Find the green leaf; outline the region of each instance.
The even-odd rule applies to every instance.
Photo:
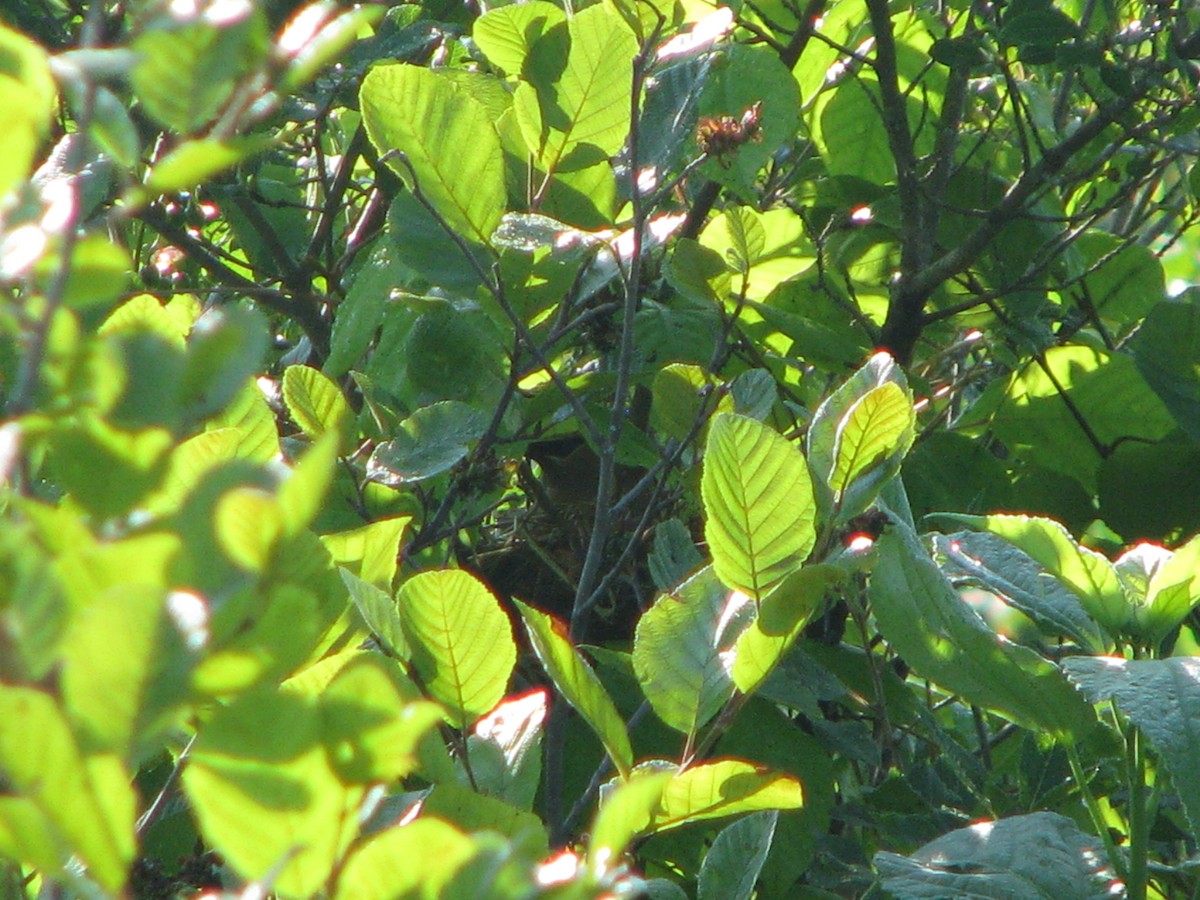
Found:
[[[396,603],[387,592],[355,575],[347,569],[339,567],[339,573],[349,592],[351,600],[368,627],[387,653],[398,659],[406,661],[410,659],[411,652]]]
[[[1130,356],[1074,345],[1053,347],[1044,353],[1046,368],[1033,361],[1012,377],[1008,385],[1006,402],[992,420],[993,430],[1015,456],[1076,479],[1089,491],[1095,488],[1097,472],[1107,449],[1129,441],[1158,441],[1175,427],[1170,414],[1139,374]],[[1168,346],[1177,339],[1171,336]],[[1079,419],[1087,423],[1086,431]]]
[[[823,506],[838,510],[837,520],[842,523],[867,508],[874,500],[883,483],[898,470],[902,455],[912,443],[914,422],[909,391],[903,372],[887,352],[878,352],[822,402],[814,414],[807,435],[809,465],[817,478],[818,498]],[[856,485],[852,473],[862,473],[882,456],[885,461],[875,478],[864,478]],[[870,402],[865,399],[876,391],[880,391]]]
[[[356,365],[383,321],[391,290],[401,284],[403,276],[397,258],[398,252],[390,240],[379,240],[351,280],[345,297],[337,308],[332,328],[330,351],[323,368],[324,373],[334,379],[340,378]]]
[[[303,432],[311,438],[318,438],[330,431],[338,436],[338,445],[343,454],[352,451],[355,438],[355,424],[352,410],[338,386],[327,376],[320,371],[309,366],[293,365],[284,370],[282,381],[282,394],[290,415]]]
[[[468,739],[468,751],[475,782],[480,791],[523,810],[532,809],[540,784],[542,768],[541,745],[549,701],[549,689],[538,687],[519,695],[507,698],[490,713],[478,721]]]
[[[899,900],[939,900],[946,897],[969,897],[981,900],[1011,900],[1016,897],[1037,900],[1102,900],[1113,896],[1114,878],[1098,840],[1082,832],[1072,820],[1053,812],[1037,812],[993,821],[977,823],[939,837],[907,857],[888,852],[878,852],[873,859],[885,889]]]
[[[27,177],[52,120],[57,93],[45,50],[35,42],[5,25],[0,25],[0,108],[5,110],[5,126],[0,136],[0,197],[3,197]]]
[[[704,406],[704,398],[701,391],[714,385],[715,379],[699,366],[681,363],[671,363],[658,370],[653,380],[650,425],[661,435],[681,441],[687,438],[695,424]],[[732,404],[723,398],[723,411],[733,411]]]
[[[876,184],[887,184],[895,181],[895,161],[890,151],[887,132],[878,109],[878,82],[870,76],[843,80],[828,101],[823,104],[819,119],[818,143],[830,174],[834,176],[849,176],[866,180]]]
[[[1064,672],[1092,703],[1112,701],[1146,736],[1168,770],[1192,831],[1200,831],[1200,657],[1179,657],[1162,660],[1129,660],[1113,657],[1070,657],[1063,661]]]
[[[486,245],[500,220],[505,208],[504,169],[499,137],[484,107],[473,97],[430,69],[400,64],[382,64],[370,69],[360,88],[360,101],[366,132],[382,157],[398,150],[412,166],[411,170],[392,157],[388,163],[401,177],[411,182],[415,177],[415,188],[431,203],[452,230],[479,244]]]
[[[40,546],[32,527],[10,516],[0,520],[0,642],[4,648],[0,658],[0,681],[15,683],[38,681],[48,676],[49,672],[58,662],[56,650],[70,620],[71,600],[61,570],[61,562]]]
[[[496,598],[478,578],[463,570],[440,570],[418,573],[401,586],[397,599],[401,616],[412,650],[413,665],[433,697],[446,706],[451,720],[457,727],[464,728],[476,718],[488,712],[503,698],[516,661],[516,649],[509,620]]]
[[[800,451],[768,426],[748,417],[722,413],[712,421],[707,441],[702,478],[702,494],[706,515],[705,533],[718,577],[729,587],[745,592],[759,603],[802,563],[815,543],[815,504],[807,465]]]
[[[135,94],[149,115],[168,128],[185,134],[193,132],[220,114],[235,89],[239,76],[255,67],[266,54],[265,22],[261,12],[253,11],[217,26],[200,17],[185,23],[166,22],[169,26],[144,30],[130,45],[139,57],[129,77]]]
[[[284,533],[290,538],[306,531],[319,514],[335,474],[338,454],[338,435],[334,432],[328,432],[316,440],[293,465],[277,491],[277,501],[284,525]]]
[[[493,8],[475,20],[472,30],[472,37],[492,65],[512,76],[521,74],[530,51],[540,38],[554,27],[565,25],[567,17],[559,7],[544,0],[531,0],[527,3]]]
[[[948,536],[938,535],[933,538],[936,551],[945,561],[941,566],[946,575],[970,578],[981,587],[998,595],[1008,604],[1028,616],[1049,634],[1071,639],[1090,652],[1102,652],[1109,648],[1109,643],[1076,594],[1023,551],[998,535],[986,533],[959,532]]]
[[[1090,727],[1092,717],[1053,665],[1025,647],[1001,640],[959,596],[922,547],[916,535],[902,525],[891,526],[876,543],[877,558],[870,584],[871,605],[881,634],[917,674],[979,706],[999,712],[1019,724],[1061,735],[1079,737]]]
[[[339,671],[320,696],[322,741],[332,767],[344,784],[388,783],[407,776],[417,769],[419,745],[426,735],[434,731],[442,720],[442,711],[435,703],[424,701],[408,702],[378,656],[361,654]]]
[[[259,489],[248,487],[236,487],[223,494],[217,504],[213,523],[218,543],[227,558],[241,568],[250,572],[261,574],[266,572],[273,560],[276,548],[285,531],[285,524],[283,512],[273,496]]]
[[[799,809],[805,804],[802,785],[792,776],[741,760],[721,759],[696,765],[674,776],[665,787],[653,823],[654,832],[660,832],[691,822],[748,812]]]
[[[641,617],[636,629],[632,659],[635,673],[647,698],[658,715],[666,724],[691,737],[717,713],[733,693],[733,683],[730,679],[725,658],[751,618],[753,607],[747,595],[725,588],[709,565],[670,593],[662,594]]]
[[[673,776],[670,771],[654,771],[653,767],[640,768],[632,776],[601,791],[601,803],[591,828],[588,849],[589,863],[593,872],[600,873],[607,870],[620,858],[634,838],[650,828],[664,790]]]
[[[1195,294],[1189,292],[1186,299],[1160,301],[1153,306],[1130,343],[1137,369],[1174,418],[1175,422],[1195,441],[1200,441],[1200,305]]]
[[[733,411],[764,422],[770,414],[778,398],[778,387],[771,372],[765,369],[750,369],[738,375],[729,386],[734,405]]]
[[[358,785],[345,786],[332,766],[323,741],[322,714],[316,699],[283,692],[268,686],[240,694],[227,706],[220,708],[201,729],[181,778],[202,834],[244,880],[273,877],[273,888],[283,894],[309,896],[321,889],[358,830],[357,811],[366,788]]]
[[[480,438],[488,428],[488,415],[480,409],[458,401],[446,400],[421,408],[402,422],[393,439],[376,447],[366,465],[369,479],[392,487],[422,481],[446,472],[469,454],[469,445]]]
[[[494,406],[507,380],[508,361],[504,348],[509,340],[482,311],[470,308],[458,308],[447,302],[434,302],[416,319],[406,337],[404,345],[406,379],[413,391],[412,406],[425,406],[435,401],[450,400],[470,403],[484,409]]]
[[[465,831],[493,831],[511,838],[521,836],[538,842],[540,852],[545,852],[548,846],[544,825],[534,813],[521,810],[501,800],[481,794],[467,786],[454,783],[443,783],[436,786],[423,802],[421,813],[451,822]]]
[[[1115,235],[1094,231],[1081,236],[1074,246],[1084,257],[1084,265],[1088,271],[1076,289],[1086,298],[1084,310],[1093,310],[1104,320],[1116,323],[1123,328],[1144,317],[1155,304],[1163,300],[1165,293],[1165,278],[1162,263],[1150,248],[1136,244],[1127,244]]]
[[[702,247],[720,254],[733,274],[729,280],[709,278],[714,290],[722,289],[722,299],[735,297],[758,301],[766,299],[782,284],[797,278],[814,267],[815,251],[805,234],[802,219],[789,209],[775,209],[760,213],[748,207],[738,207],[715,216],[705,227],[699,240]]]
[[[1114,567],[1104,556],[1077,543],[1068,531],[1059,523],[1045,518],[1015,515],[999,514],[987,516],[952,516],[953,519],[995,534],[1021,550],[1074,593],[1088,614],[1115,636],[1119,636],[1132,621],[1133,609]]]
[[[1052,47],[1076,37],[1079,33],[1079,26],[1066,14],[1046,4],[1043,8],[1035,8],[1007,17],[999,34],[999,39],[1003,46],[1019,46]]]
[[[390,253],[394,255],[399,277],[390,287],[405,286],[416,277],[445,291],[465,296],[473,295],[483,284],[477,268],[487,269],[490,264],[483,244],[464,238],[465,249],[426,206],[408,190],[397,193],[388,210],[386,236]]]
[[[676,517],[655,525],[653,548],[647,561],[656,587],[661,591],[670,591],[682,582],[704,562],[686,525]]]
[[[524,623],[533,649],[563,698],[576,709],[600,739],[622,778],[628,778],[633,762],[633,753],[624,722],[608,694],[591,668],[583,659],[567,637],[565,625],[552,617],[518,601],[514,601]]]
[[[833,454],[835,462],[828,482],[835,495],[835,502],[840,504],[851,485],[868,471],[881,467],[897,468],[902,457],[912,445],[915,435],[915,417],[911,400],[904,389],[895,382],[888,382],[869,391],[853,403],[839,423]]]
[[[724,828],[714,840],[699,870],[697,892],[697,900],[751,900],[757,880],[771,848],[778,816],[776,810],[748,816]]]
[[[130,277],[131,264],[128,252],[112,242],[107,234],[89,234],[77,242],[72,251],[69,273],[63,294],[63,301],[66,306],[76,309],[83,309],[110,304],[127,288]]]
[[[189,336],[187,360],[181,387],[183,401],[190,414],[197,419],[204,419],[224,409],[260,370],[269,342],[267,324],[261,314],[232,305],[208,310],[196,323]]]
[[[521,85],[514,97],[516,115],[526,142],[540,168],[553,174],[572,151],[585,144],[599,152],[598,160],[618,153],[629,131],[631,107],[632,63],[638,43],[615,11],[600,4],[576,13],[567,23],[570,45],[565,67],[555,81],[549,84],[538,78],[536,68],[532,72],[534,92]],[[533,55],[557,57],[561,49],[551,30],[533,46]],[[556,60],[531,60],[527,65],[554,68]]]
[[[87,607],[76,613],[62,647],[64,705],[90,748],[110,752],[134,764],[159,746],[189,697],[188,676],[192,663],[181,635],[168,617],[165,588],[124,583],[93,598]]]
[[[223,428],[235,433],[237,440],[232,444],[228,456],[264,463],[280,456],[280,441],[274,415],[262,391],[254,380],[248,380],[242,389],[222,411],[209,419],[206,424],[206,431],[210,433]]]
[[[418,818],[411,822],[370,835],[356,848],[339,873],[335,900],[393,900],[398,897],[441,896],[441,891],[474,854],[475,846],[472,839],[448,823],[436,818]],[[405,865],[397,866],[396,860],[405,860]]]
[[[1196,536],[1170,554],[1169,558],[1152,572],[1145,594],[1145,600],[1136,606],[1134,613],[1135,629],[1152,645],[1164,639],[1169,632],[1181,623],[1200,601],[1200,536]]]
[[[151,168],[144,186],[145,194],[150,197],[189,189],[201,184],[221,172],[255,156],[270,146],[273,141],[260,135],[222,139],[197,139],[184,142],[170,151]]]
[[[173,442],[170,432],[161,428],[148,428],[135,431],[117,430],[98,418],[88,417],[74,424],[61,427],[53,434],[51,465],[58,481],[82,507],[101,519],[127,513],[154,488],[159,484],[166,471],[168,453]]]
[[[756,617],[737,639],[729,674],[738,689],[747,694],[754,692],[767,678],[788,652],[814,614],[820,611],[829,589],[844,578],[844,572],[830,564],[804,567],[790,574],[774,593],[763,601]]]
[[[344,567],[361,579],[375,586],[389,590],[397,570],[400,541],[411,521],[410,516],[397,516],[379,520],[359,528],[321,536],[321,540],[335,563]]]
[[[136,799],[129,781],[130,774],[114,755],[84,755],[64,716],[49,694],[32,688],[0,685],[0,720],[21,726],[0,728],[0,765],[9,786],[5,793],[11,795],[14,789],[28,801],[16,809],[9,805],[3,813],[16,812],[23,818],[34,821],[33,806],[43,818],[37,826],[44,836],[53,831],[60,865],[65,869],[68,855],[75,854],[87,866],[90,876],[113,896],[122,893],[135,852],[134,824]]]
[[[1123,443],[1102,464],[1099,474],[1099,516],[1109,528],[1129,541],[1141,538],[1173,541],[1177,535],[1193,533],[1200,529],[1200,506],[1193,501],[1200,492],[1200,444],[1181,430],[1157,443]],[[1088,521],[1096,515],[1095,509],[1088,509]]]

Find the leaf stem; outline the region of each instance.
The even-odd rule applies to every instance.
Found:
[[[1129,900],[1145,900],[1147,893],[1147,868],[1150,820],[1148,814],[1144,752],[1139,729],[1135,726],[1130,726],[1125,735],[1129,806],[1129,867],[1126,882]]]
[[[1061,743],[1065,750],[1074,779],[1087,809],[1094,830],[1103,843],[1110,863],[1120,878],[1126,879],[1127,868],[1124,860],[1113,840],[1103,813],[1095,796],[1092,792],[1077,749],[1073,741],[1068,740]]]

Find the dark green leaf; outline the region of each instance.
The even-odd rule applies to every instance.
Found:
[[[1129,660],[1111,657],[1072,657],[1063,662],[1064,671],[1093,704],[1111,700],[1147,737],[1169,772],[1192,830],[1200,829],[1200,661],[1195,656],[1158,660]]]
[[[885,888],[899,900],[939,900],[946,897],[968,897],[989,900],[1097,900],[1113,896],[1114,874],[1104,861],[1104,855],[1097,839],[1083,833],[1073,821],[1056,813],[1040,812],[970,825],[934,840],[908,857],[882,851],[873,858]]]
[[[1001,640],[960,598],[924,550],[916,536],[900,525],[890,527],[875,545],[878,557],[871,579],[871,604],[882,635],[915,672],[976,705],[999,712],[1020,723],[1067,736],[1080,736],[1089,729],[1092,719],[1054,666],[1030,650]]]

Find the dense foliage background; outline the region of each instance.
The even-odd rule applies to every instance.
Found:
[[[166,897],[208,890],[251,896],[375,898],[1195,897],[1200,819],[1200,663],[1194,611],[1200,592],[1200,340],[1195,222],[1200,213],[1200,7],[1154,0],[807,0],[351,4],[235,0],[9,0],[0,10],[0,474],[0,896]]]

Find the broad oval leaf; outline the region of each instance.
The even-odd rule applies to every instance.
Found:
[[[1153,573],[1146,590],[1145,600],[1134,609],[1134,627],[1147,642],[1154,644],[1160,641],[1185,618],[1200,600],[1200,536],[1196,536],[1170,554],[1168,559]]]
[[[495,596],[476,577],[462,570],[447,569],[419,573],[404,583],[399,590],[397,601],[412,651],[413,664],[432,696],[446,706],[452,721],[459,727],[465,727],[476,718],[491,710],[503,697],[516,660],[516,649],[509,620]]]
[[[373,67],[364,79],[359,93],[366,132],[382,157],[399,150],[412,166],[411,170],[393,158],[388,164],[410,183],[415,176],[415,188],[430,202],[451,229],[477,243],[486,245],[502,216],[505,204],[503,157],[499,137],[484,107],[473,97],[430,69],[402,64],[386,64]]]
[[[530,0],[530,2],[492,8],[476,19],[472,31],[472,37],[489,62],[510,76],[521,75],[527,57],[539,38],[552,28],[566,22],[567,16],[560,7],[544,0]]]
[[[552,617],[518,601],[514,601],[523,621],[535,653],[565,700],[576,709],[600,739],[621,776],[627,778],[632,768],[633,754],[625,724],[611,699],[592,669],[579,654],[566,636],[566,626]]]
[[[635,674],[655,712],[668,725],[685,734],[692,735],[716,714],[734,692],[724,658],[745,627],[754,607],[747,595],[724,587],[709,565],[674,591],[662,594],[642,616],[637,626],[632,657]]]
[[[672,777],[670,772],[652,770],[643,772],[640,768],[632,777],[619,783],[611,790],[601,789],[601,805],[593,823],[589,845],[589,861],[598,875],[610,868],[620,857],[634,837],[647,830],[659,805],[663,791]]]
[[[475,841],[448,823],[436,818],[419,818],[411,822],[368,836],[349,858],[338,877],[335,900],[386,900],[408,896],[435,896],[475,854]],[[399,867],[396,860],[404,860],[405,864]]]
[[[406,661],[410,659],[411,653],[395,601],[386,591],[360,578],[347,569],[339,566],[338,571],[350,594],[350,598],[369,629],[385,650],[395,658]]]
[[[709,431],[702,476],[702,495],[706,516],[705,533],[718,575],[728,587],[745,592],[759,603],[802,563],[815,543],[815,504],[811,480],[803,454],[775,431],[754,419],[734,414],[721,414],[714,419]]]
[[[748,812],[768,810],[799,809],[804,805],[804,791],[799,781],[790,775],[742,760],[721,759],[694,766],[674,776],[665,787],[653,823],[653,831],[659,832],[691,822]]]
[[[369,479],[393,487],[434,477],[445,472],[467,456],[470,443],[476,440],[488,429],[488,415],[482,409],[454,400],[435,402],[417,410],[400,424],[393,439],[376,447],[368,462],[367,471]]]
[[[1194,440],[1200,440],[1200,309],[1194,288],[1185,292],[1186,299],[1162,300],[1153,306],[1130,342],[1135,363],[1140,374],[1170,412],[1179,426]]]
[[[887,352],[878,352],[818,407],[808,431],[807,456],[817,483],[818,498],[824,511],[836,512],[838,522],[844,522],[866,509],[873,501],[887,479],[897,471],[902,458],[912,444],[914,423],[910,394],[903,372]]]
[[[625,141],[629,128],[631,109],[632,61],[637,52],[636,40],[617,14],[607,6],[597,5],[576,13],[567,23],[570,45],[565,67],[554,85],[537,84],[536,106],[528,90],[520,90],[515,98],[517,117],[527,144],[545,171],[553,173],[568,154],[581,145],[595,147],[598,162],[618,152]],[[556,41],[543,39],[533,50],[533,54],[561,55],[561,45]],[[554,61],[530,59],[530,63],[553,68]]]
[[[30,801],[21,812],[24,819],[39,821],[39,830],[54,833],[56,858],[61,859],[62,846],[70,847],[88,867],[89,874],[113,895],[121,894],[136,850],[134,826],[136,800],[127,771],[114,756],[84,756],[62,711],[47,692],[26,687],[0,685],[0,719],[8,723],[20,723],[20,727],[0,728],[0,761],[10,793],[13,788]],[[42,817],[34,816],[32,807],[36,807]]]
[[[308,366],[293,365],[285,369],[282,380],[282,395],[291,417],[308,437],[317,438],[330,431],[338,435],[340,449],[347,453],[352,447],[354,436],[353,414],[342,392],[332,380],[319,370]]]
[[[750,900],[774,839],[778,812],[773,810],[747,816],[729,825],[717,835],[704,859],[698,875],[697,900]]]
[[[319,707],[322,740],[331,766],[344,784],[369,784],[390,782],[408,775],[418,767],[419,746],[425,736],[442,721],[442,710],[433,702],[422,700],[409,703],[378,654],[362,654],[341,669],[321,694]]]

